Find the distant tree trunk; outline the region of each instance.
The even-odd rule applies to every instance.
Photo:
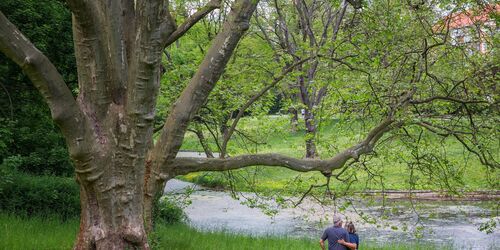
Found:
[[[223,115],[221,121],[220,119],[219,131],[221,134],[223,139],[227,137],[229,128],[228,123],[232,117],[233,116],[233,112],[229,113],[231,114],[225,114]]]
[[[360,8],[360,2],[343,0],[336,10],[331,2],[321,2],[321,8],[318,8],[318,2],[298,1],[292,1],[294,19],[291,19],[284,14],[282,9],[284,5],[278,1],[271,2],[272,7],[276,9],[276,16],[274,22],[280,25],[269,25],[274,28],[274,32],[268,32],[257,20],[257,24],[264,35],[265,40],[273,47],[274,43],[270,37],[276,34],[277,45],[279,45],[285,53],[292,57],[295,62],[301,60],[299,51],[308,53],[310,57],[313,56],[324,48],[328,46],[328,41],[335,41],[336,39],[349,2],[356,8]],[[306,147],[306,158],[313,158],[319,156],[315,145],[316,129],[315,106],[319,105],[326,94],[327,88],[324,86],[316,86],[315,79],[319,64],[319,60],[315,59],[300,67],[301,75],[297,77],[297,83],[290,85],[292,102],[303,104],[305,111],[304,116],[304,120],[306,131],[305,139]],[[298,119],[298,111],[294,108],[289,108],[291,128],[294,133],[297,129]],[[329,54],[333,57],[334,50],[329,47]],[[298,45],[299,37],[302,44]],[[306,43],[310,47],[303,47]],[[282,56],[281,54],[275,57]]]
[[[291,132],[296,133],[298,130],[298,111],[294,107],[290,107],[288,110],[288,111],[290,115],[290,122]]]
[[[207,158],[214,158],[213,152],[212,151],[209,146],[201,128],[198,123],[197,125],[196,123],[195,128],[193,131],[197,136],[200,143],[205,153]]]
[[[315,118],[313,113],[309,109],[305,109],[304,119],[306,130],[306,158],[314,158],[318,157],[318,155],[315,142],[316,132],[317,132],[316,127],[317,129]]]

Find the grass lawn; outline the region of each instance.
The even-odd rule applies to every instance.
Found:
[[[198,250],[224,250],[261,249],[266,250],[281,249],[285,250],[295,249],[300,250],[315,249],[319,249],[318,239],[303,239],[280,237],[278,236],[256,237],[235,234],[227,232],[201,232],[182,224],[176,224],[174,225],[159,225],[154,233],[150,234],[150,241],[153,249],[185,250],[195,249]],[[7,249],[11,250],[22,249],[71,249],[77,233],[78,227],[78,219],[73,219],[63,222],[57,219],[51,218],[47,218],[43,219],[38,217],[24,218],[0,213],[0,249]],[[367,243],[362,242],[364,249],[399,249],[403,250],[410,249],[436,249],[436,246],[425,244],[395,244],[379,245],[367,242]]]
[[[50,218],[45,219],[38,217],[23,218],[2,213],[0,213],[0,249],[71,249],[78,231],[79,225],[79,219],[73,219],[62,222],[60,219]]]
[[[400,137],[396,135],[392,137],[385,136],[375,150],[376,154],[370,156],[365,166],[361,164],[353,164],[344,174],[344,178],[351,177],[350,190],[355,191],[388,189],[393,190],[406,190],[410,189],[444,191],[455,189],[457,192],[483,190],[500,190],[500,185],[497,180],[500,179],[500,171],[496,170],[492,171],[483,166],[475,156],[465,150],[459,142],[450,138],[445,139],[429,133],[423,133],[422,140],[418,148],[413,148]],[[304,191],[312,184],[321,184],[325,182],[325,178],[318,172],[300,173],[280,167],[253,167],[225,173],[192,173],[180,178],[189,181],[196,182],[210,186],[227,186],[232,185],[238,189],[243,190],[256,189],[261,191],[290,190]],[[261,153],[274,152],[300,158],[305,154],[304,132],[291,133],[287,116],[264,116],[257,118],[247,117],[240,120],[239,129],[263,144],[256,145],[246,142],[239,136],[235,136],[230,142],[228,148],[230,155],[235,155],[247,153]],[[321,122],[316,146],[322,158],[328,158],[340,151],[353,145],[363,139],[371,125],[355,121],[354,122],[331,120]],[[196,136],[188,132],[181,150],[203,151]],[[421,156],[426,155],[427,163],[419,166],[411,165],[416,160],[411,156],[417,153]],[[330,187],[338,191],[346,189],[347,185],[335,179]],[[447,155],[444,161],[433,157]],[[232,184],[227,180],[229,175],[234,178]],[[212,143],[210,147],[216,151],[216,145]],[[211,137],[207,132],[206,137]]]

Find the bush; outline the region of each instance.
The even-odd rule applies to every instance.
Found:
[[[4,160],[2,164],[0,164],[0,194],[2,191],[3,187],[9,185],[13,182],[13,178],[17,171],[18,166],[20,165],[22,160],[21,160],[19,156],[12,156]]]
[[[165,197],[163,197],[159,199],[159,200],[156,204],[156,222],[159,223],[172,224],[184,221],[187,217],[183,210],[181,206],[174,201],[170,200]]]
[[[54,215],[59,217],[64,220],[70,218],[79,216],[80,212],[79,193],[79,189],[74,179],[70,178],[47,176],[34,176],[15,171],[14,170],[6,181],[0,181],[0,210],[9,213],[24,216],[38,215],[43,216]]]
[[[29,127],[24,125],[19,121],[0,118],[0,164],[6,161],[12,161],[15,157],[17,170],[31,174],[42,175],[73,176],[74,172],[64,140],[61,134],[56,131],[53,124],[49,124],[50,120],[46,121],[42,118],[38,119],[36,123],[31,122]],[[24,116],[31,117],[36,116],[33,110],[33,112]]]

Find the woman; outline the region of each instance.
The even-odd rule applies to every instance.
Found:
[[[347,242],[343,239],[338,240],[337,242],[347,247],[352,250],[354,250],[358,249],[359,243],[359,238],[357,234],[354,226],[352,222],[349,222],[346,226],[346,230],[348,231],[349,235],[349,242]]]

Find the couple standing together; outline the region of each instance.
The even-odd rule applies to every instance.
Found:
[[[333,219],[333,226],[326,229],[321,237],[320,241],[321,249],[325,250],[324,241],[328,239],[328,250],[345,250],[349,249],[353,250],[358,249],[359,243],[359,239],[352,222],[348,223],[345,229],[342,226],[343,220],[342,222],[342,217],[338,214],[334,214]]]

